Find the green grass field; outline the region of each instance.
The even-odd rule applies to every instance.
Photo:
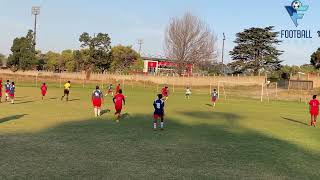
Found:
[[[71,102],[60,102],[63,89],[49,88],[47,99],[41,102],[39,89],[34,87],[20,87],[18,83],[16,95],[16,104],[12,105],[7,103],[0,103],[0,179],[177,179],[316,179],[320,179],[320,129],[309,127],[308,108],[306,104],[291,102],[279,102],[261,103],[256,100],[244,100],[230,99],[225,102],[220,102],[214,111],[209,105],[210,97],[203,95],[193,95],[191,100],[185,100],[183,94],[172,94],[166,105],[166,131],[152,131],[152,125],[153,101],[156,94],[152,89],[137,88],[134,92],[131,88],[123,90],[127,100],[122,121],[118,124],[114,121],[112,101],[110,97],[106,98],[104,108],[112,111],[106,113],[100,118],[94,118],[90,100],[92,89],[75,88],[71,89]]]

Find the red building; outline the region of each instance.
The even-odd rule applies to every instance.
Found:
[[[172,60],[167,59],[163,58],[144,57],[143,57],[142,58],[144,62],[144,67],[143,72],[146,73],[156,73],[160,72],[167,73],[174,72],[174,71],[177,66],[177,64]],[[185,74],[192,74],[193,66],[194,65],[190,64],[186,66]]]

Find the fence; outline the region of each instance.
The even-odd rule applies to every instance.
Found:
[[[91,82],[94,83],[100,82],[99,83],[103,84],[114,81],[121,83],[126,82],[134,82],[151,83],[160,85],[192,87],[207,86],[217,86],[219,81],[236,82],[250,82],[259,85],[263,82],[265,82],[265,77],[263,76],[206,76],[170,76],[169,74],[165,76],[145,75],[132,75],[110,74],[102,74],[92,73],[89,80],[86,79],[85,73],[56,73],[50,72],[28,71],[21,71],[13,72],[9,70],[0,70],[0,76],[4,77],[28,79],[36,84],[42,81],[42,80],[59,82],[60,84],[67,80],[70,80],[76,82],[81,82],[84,84]]]
[[[171,93],[184,93],[186,87],[190,87],[193,94],[209,94],[212,89],[218,89],[219,82],[228,82],[223,85],[223,91],[227,98],[227,99],[234,98],[253,98],[260,100],[263,95],[263,101],[280,100],[300,101],[304,102],[316,92],[312,89],[306,90],[301,89],[299,90],[280,88],[276,82],[269,85],[265,85],[261,88],[266,81],[264,76],[194,76],[189,76],[179,77],[171,75],[162,76],[144,75],[102,74],[92,73],[89,80],[86,79],[86,75],[83,73],[59,73],[47,72],[29,71],[21,72],[23,71],[13,72],[9,70],[0,70],[0,77],[4,80],[9,79],[16,82],[20,86],[24,85],[28,86],[32,85],[38,88],[42,82],[46,82],[51,87],[55,86],[60,87],[68,80],[72,81],[73,87],[90,88],[94,88],[95,85],[100,85],[101,88],[106,88],[106,84],[121,84],[123,89],[125,90],[129,88],[147,88],[155,92],[159,92],[164,85],[168,86]]]

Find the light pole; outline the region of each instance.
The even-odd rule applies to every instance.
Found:
[[[223,38],[222,51],[222,64],[224,64],[224,48],[226,37],[225,38],[225,33],[223,33]]]
[[[36,41],[36,35],[37,21],[37,17],[40,13],[40,6],[33,6],[32,9],[32,15],[36,16],[35,17],[34,24],[34,37],[33,41],[34,39],[33,46],[34,44],[34,49],[35,51]]]
[[[139,55],[141,55],[142,46],[143,42],[144,44],[143,39],[138,39],[139,49]]]

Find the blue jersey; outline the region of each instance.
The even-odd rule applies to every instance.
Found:
[[[165,114],[164,113],[164,101],[159,99],[158,99],[156,100],[155,100],[153,104],[154,108],[155,109],[154,114],[161,115]]]
[[[92,97],[95,98],[102,98],[103,96],[103,95],[101,91],[102,90],[96,89],[98,90],[94,90],[92,94]]]
[[[5,90],[9,91],[10,89],[11,84],[10,83],[6,83],[5,86]]]
[[[10,85],[9,92],[10,94],[14,94],[15,92],[15,86],[14,85]]]

